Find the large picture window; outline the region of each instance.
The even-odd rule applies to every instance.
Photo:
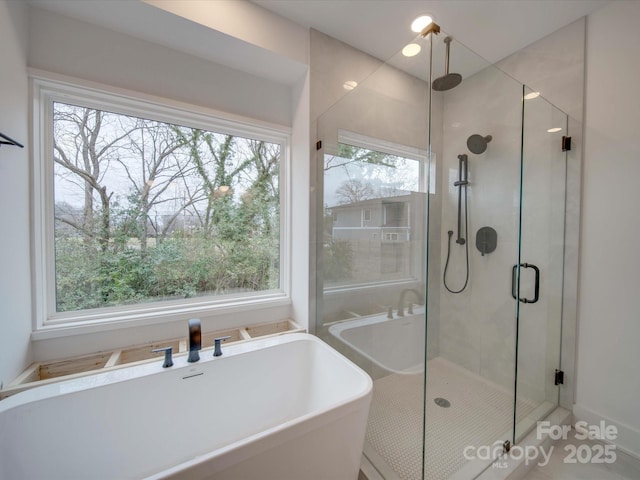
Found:
[[[164,108],[159,113],[139,102],[122,109],[122,99],[116,96],[110,104],[108,94],[100,94],[98,100],[92,94],[60,95],[53,89],[40,88],[41,135],[42,177],[51,187],[43,192],[44,242],[48,254],[44,260],[49,277],[42,282],[46,292],[49,319],[114,308],[119,311],[165,302],[178,306],[190,301],[251,298],[256,293],[283,292],[283,252],[281,243],[283,219],[282,177],[287,139],[285,135],[203,116],[194,114],[193,122],[182,110],[176,112],[176,120],[171,122],[171,111]]]

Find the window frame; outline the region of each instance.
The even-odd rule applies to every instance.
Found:
[[[431,162],[429,159],[429,151],[396,143],[342,129],[338,129],[338,134],[337,143],[349,145],[417,161],[419,165],[419,185],[420,191],[435,196],[436,192],[436,160],[435,153],[431,151]]]
[[[435,158],[435,154],[431,153],[431,162],[428,151],[376,138],[343,129],[337,129],[336,145],[345,144],[409,159],[418,162],[419,170],[419,192],[424,193],[428,196],[436,194],[436,176],[437,172]],[[322,295],[330,297],[355,292],[363,292],[374,291],[380,288],[384,289],[394,287],[411,287],[419,283],[419,275],[400,279],[376,281],[339,285],[326,286],[323,281]],[[385,232],[381,229],[379,241],[383,243],[394,241],[385,239]],[[382,224],[386,224],[386,208],[381,208]],[[319,233],[319,241],[322,246],[322,233]],[[421,253],[421,249],[416,249],[413,254]],[[422,263],[425,272],[420,275],[426,275],[426,266]],[[326,154],[324,149],[321,153],[323,159]],[[363,216],[361,211],[361,223]],[[372,240],[379,240],[373,237]],[[323,176],[324,171],[320,171]]]
[[[218,313],[230,313],[279,306],[291,305],[291,128],[176,101],[94,83],[31,71],[29,77],[31,94],[33,131],[32,138],[32,259],[34,308],[33,317],[33,333],[90,326],[92,330],[109,329],[119,326],[133,326],[174,321],[193,315],[212,315]],[[54,176],[53,147],[53,102],[67,103],[127,115],[279,144],[281,148],[279,187],[280,203],[280,289],[265,291],[158,301],[133,305],[117,306],[57,313],[55,299]]]

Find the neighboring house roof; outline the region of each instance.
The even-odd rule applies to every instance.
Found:
[[[419,195],[423,195],[419,192],[411,192],[406,194],[388,197],[381,197],[343,204],[327,207],[330,210],[338,210],[351,209],[355,207],[364,207],[377,206],[383,203],[403,203],[412,199]]]

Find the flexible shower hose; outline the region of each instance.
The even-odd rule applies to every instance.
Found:
[[[443,282],[446,290],[453,294],[461,293],[467,287],[469,279],[469,251],[468,244],[469,246],[468,237],[465,241],[466,272],[465,281],[461,289],[457,290],[452,290],[447,284],[446,277],[450,258],[451,244],[451,239],[454,232],[450,230],[448,233],[448,243],[447,254],[443,276]],[[467,198],[467,188],[465,184],[464,189],[464,199],[465,221],[465,236],[468,236],[468,221]]]

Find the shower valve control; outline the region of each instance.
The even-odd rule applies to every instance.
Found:
[[[497,234],[496,230],[488,226],[480,228],[477,232],[476,237],[476,247],[480,252],[483,257],[486,254],[492,253],[496,249],[497,245]]]

